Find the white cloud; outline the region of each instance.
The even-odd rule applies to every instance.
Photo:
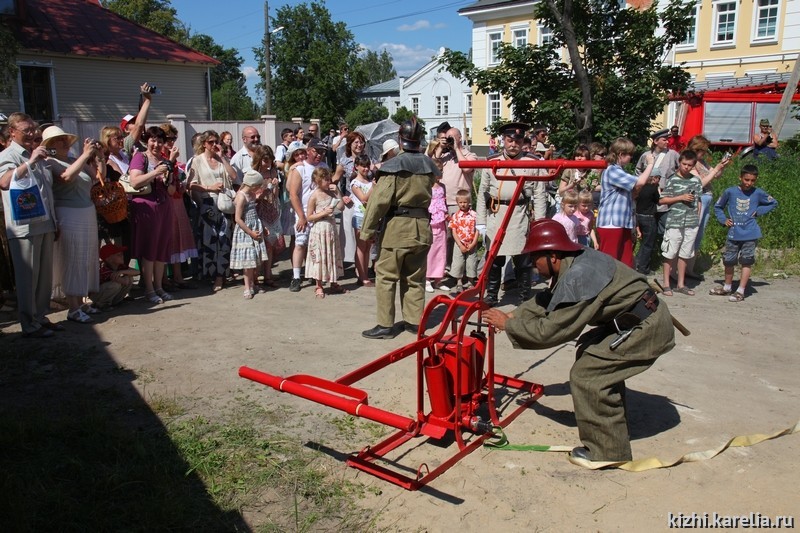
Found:
[[[428,29],[432,26],[428,20],[419,20],[411,24],[404,24],[398,27],[397,30],[402,32],[409,31],[416,31],[424,29]]]
[[[408,76],[412,74],[431,60],[438,52],[434,49],[420,45],[411,47],[405,44],[391,43],[382,43],[373,47],[362,45],[362,48],[374,50],[379,53],[385,49],[392,57],[395,70],[399,76]]]
[[[259,76],[258,72],[255,67],[247,66],[243,66],[240,70],[243,75],[244,75],[245,79],[249,80],[253,78],[258,78]]]

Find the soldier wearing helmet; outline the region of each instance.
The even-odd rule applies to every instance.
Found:
[[[522,252],[532,217],[538,219],[546,216],[546,182],[527,181],[520,196],[515,198],[513,196],[516,185],[515,181],[498,180],[489,168],[481,173],[477,204],[477,229],[487,237],[487,250],[496,235],[508,209],[513,210],[505,235],[497,257],[493,263],[486,266],[490,268],[484,300],[490,306],[497,305],[503,270],[507,256],[512,256],[517,283],[520,288],[519,292],[520,302],[527,300],[531,295],[532,267],[528,255]],[[508,123],[500,129],[504,144],[502,152],[488,158],[512,160],[535,159],[522,151],[522,143],[529,125],[520,123]],[[523,175],[534,176],[548,173],[544,169],[503,169],[498,174],[518,176]]]
[[[505,330],[515,348],[542,349],[554,347],[577,339],[577,358],[570,372],[570,386],[579,435],[583,445],[571,451],[573,459],[595,461],[626,461],[632,458],[625,409],[625,381],[649,368],[657,358],[674,347],[674,331],[668,307],[659,300],[642,275],[604,253],[583,247],[570,241],[563,226],[549,218],[532,223],[524,252],[529,253],[540,275],[549,280],[549,288],[510,313],[491,308],[483,312],[483,320],[500,331]],[[587,325],[593,328],[582,335]]]
[[[416,334],[422,316],[425,300],[426,257],[432,241],[428,209],[435,177],[441,173],[431,159],[419,151],[424,133],[422,126],[413,118],[400,126],[398,140],[403,152],[382,164],[377,173],[377,182],[373,187],[366,210],[361,230],[361,238],[366,240],[373,239],[383,220],[383,230],[380,236],[380,254],[375,264],[376,280],[377,326],[362,332],[364,338],[379,339],[393,338],[403,330]],[[401,305],[404,322],[395,327],[395,294],[399,284]]]

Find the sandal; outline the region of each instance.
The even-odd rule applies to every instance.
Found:
[[[254,295],[250,290],[244,290],[243,297],[243,298],[248,300],[253,299]]]
[[[715,285],[709,292],[709,295],[726,296],[730,295],[731,291],[730,290],[726,290],[723,286],[719,285]]]
[[[90,323],[94,321],[90,316],[85,313],[80,309],[76,309],[76,310],[68,312],[67,317],[68,320],[81,323]]]
[[[361,286],[366,287],[374,287],[375,285],[375,283],[370,280],[365,280],[360,282]]]
[[[315,291],[315,297],[320,299],[324,299],[325,297],[325,293],[323,288],[321,287],[317,287]]]
[[[174,297],[163,289],[156,289],[156,293],[162,300],[163,301],[170,301],[174,299]]]
[[[672,297],[673,295],[673,291],[671,287],[668,287],[664,288],[661,294],[665,296]]]
[[[681,287],[677,287],[674,291],[688,296],[693,296],[695,295],[695,291],[685,286]]]
[[[744,294],[741,293],[737,291],[731,294],[728,299],[731,302],[740,302],[744,300]]]
[[[149,292],[145,294],[145,298],[151,303],[156,304],[163,304],[163,301],[156,292]]]
[[[331,283],[330,288],[330,293],[335,294],[344,294],[348,292],[348,291],[336,283]]]
[[[82,308],[83,312],[89,315],[97,314],[101,313],[101,310],[89,304],[85,304]]]

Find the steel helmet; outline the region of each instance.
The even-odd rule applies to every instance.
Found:
[[[570,240],[564,227],[558,222],[551,219],[544,218],[534,221],[530,226],[529,231],[523,253],[531,253],[552,251],[569,252],[573,252],[582,250],[582,246]]]
[[[406,121],[400,126],[399,133],[399,137],[400,143],[404,151],[414,152],[418,152],[424,132],[422,125],[418,123],[416,117],[412,117],[411,119]]]

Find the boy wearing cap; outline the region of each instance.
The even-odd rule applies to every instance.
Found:
[[[88,294],[94,306],[99,309],[109,309],[121,303],[128,294],[133,284],[133,277],[138,276],[139,270],[125,267],[123,253],[128,248],[111,244],[105,244],[99,251],[101,263],[99,275],[100,285],[98,292]]]

